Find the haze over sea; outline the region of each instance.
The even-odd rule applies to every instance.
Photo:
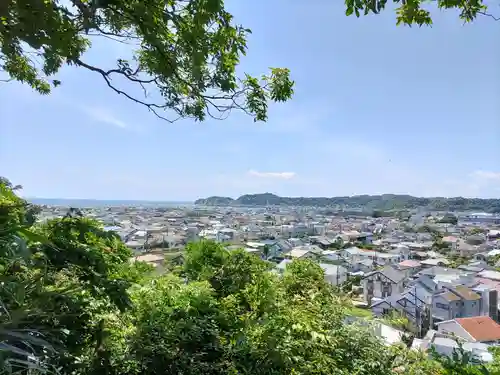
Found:
[[[159,201],[131,200],[105,200],[83,199],[35,198],[26,198],[29,202],[40,205],[60,206],[67,207],[83,208],[114,207],[124,206],[131,207],[135,207],[139,206],[146,207],[168,207],[189,206],[193,205],[193,202]]]

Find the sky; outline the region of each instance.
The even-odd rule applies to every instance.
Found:
[[[110,91],[100,76],[80,68],[66,67],[58,75],[63,84],[50,95],[42,97],[26,86],[16,83],[1,84],[0,89],[0,174],[23,186],[25,197],[188,201],[214,195],[237,197],[242,194],[270,192],[283,196],[329,196],[394,193],[430,196],[500,197],[500,49],[498,42],[500,23],[485,17],[464,26],[455,12],[434,12],[434,27],[397,27],[394,12],[358,18],[345,16],[343,1],[311,0],[307,6],[300,0],[244,1],[231,0],[226,2],[236,21],[253,30],[248,40],[248,51],[239,68],[240,73],[263,74],[271,67],[288,67],[295,82],[295,94],[291,102],[271,106],[267,123],[256,123],[244,114],[234,113],[225,121],[208,120],[201,123],[185,120],[171,124],[157,119],[145,109]],[[115,59],[129,55],[129,47],[97,38],[85,56],[85,60],[106,68],[113,68]]]

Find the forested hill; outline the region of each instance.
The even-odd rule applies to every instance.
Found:
[[[378,195],[365,195],[337,197],[282,197],[268,193],[261,194],[247,194],[235,199],[227,197],[219,197],[215,196],[196,200],[195,205],[216,206],[260,206],[273,205],[288,206],[333,207],[337,206],[348,207],[363,207],[369,210],[386,210],[403,209],[426,208],[431,210],[464,211],[470,210],[493,213],[500,213],[500,199],[461,198],[463,197],[447,198],[441,197],[429,198],[390,194]]]

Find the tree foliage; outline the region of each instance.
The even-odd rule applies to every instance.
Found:
[[[15,195],[9,183],[4,178],[0,183],[0,288],[1,369],[12,371],[38,365],[42,371],[58,369],[67,374],[79,368],[79,359],[84,353],[95,352],[102,334],[102,321],[107,314],[120,312],[131,306],[128,290],[134,279],[129,279],[128,274],[134,275],[133,268],[129,263],[130,252],[116,235],[105,232],[97,222],[83,218],[68,218],[54,219],[43,225],[36,224],[29,212],[30,205]]]
[[[238,78],[236,74],[236,67],[247,50],[246,38],[251,31],[235,23],[231,14],[225,10],[223,0],[5,0],[0,3],[0,69],[12,79],[26,83],[42,94],[47,94],[61,83],[56,75],[65,64],[89,70],[101,77],[105,84],[116,93],[145,106],[160,118],[170,121],[187,117],[202,121],[207,115],[217,118],[225,118],[232,109],[242,110],[258,121],[266,121],[269,100],[279,102],[288,100],[294,92],[288,69],[272,68],[269,74],[256,77],[248,75]],[[127,56],[119,56],[114,67],[95,66],[85,60],[84,54],[96,38],[107,38],[116,43],[129,43],[134,52],[133,58],[126,60]],[[118,85],[120,81],[134,85],[136,90],[127,90],[127,85]],[[151,89],[160,95],[150,96]]]
[[[190,245],[187,253],[183,279],[170,275],[163,276],[133,292],[136,309],[122,316],[122,327],[113,330],[107,342],[110,358],[106,372],[115,374],[158,373],[211,374],[229,373],[240,374],[281,374],[285,373],[308,374],[390,374],[392,367],[391,356],[377,339],[357,327],[343,324],[343,303],[325,281],[322,269],[312,261],[293,262],[282,278],[270,271],[271,264],[241,250],[230,251],[212,241]],[[130,322],[137,322],[132,330]]]
[[[439,219],[438,223],[447,224],[457,225],[458,224],[458,220],[457,216],[453,215],[454,214],[447,213],[440,219]]]
[[[498,18],[488,12],[488,7],[485,0],[438,0],[434,1],[416,0],[345,0],[346,10],[346,15],[349,16],[353,14],[360,18],[360,15],[377,14],[385,10],[388,5],[394,4],[398,25],[402,24],[411,26],[415,24],[420,26],[425,25],[432,25],[432,15],[429,9],[429,4],[435,4],[441,10],[458,10],[460,19],[466,22],[470,22],[482,15],[498,20]]]

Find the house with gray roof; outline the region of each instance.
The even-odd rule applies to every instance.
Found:
[[[387,266],[380,270],[372,271],[364,276],[362,280],[364,301],[371,305],[374,301],[372,300],[380,300],[397,293],[402,293],[404,289],[405,274],[391,266]]]

